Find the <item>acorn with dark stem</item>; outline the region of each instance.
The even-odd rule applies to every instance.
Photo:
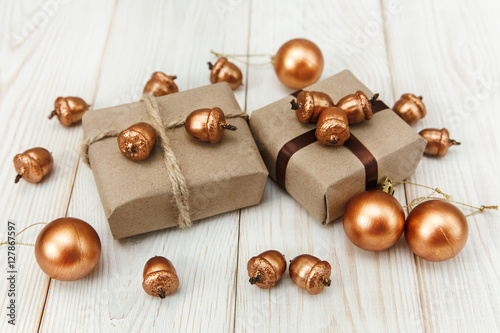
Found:
[[[348,95],[339,100],[336,106],[344,111],[346,114],[350,125],[362,123],[365,120],[370,120],[373,116],[373,112],[372,107],[378,99],[379,95],[377,92],[370,100],[367,96],[363,91],[357,91],[356,93]]]
[[[54,109],[47,118],[51,119],[56,115],[61,125],[68,127],[76,123],[80,122],[84,114],[90,107],[84,100],[78,97],[58,97],[54,103]]]
[[[150,124],[143,122],[134,124],[120,133],[117,138],[118,147],[124,156],[134,161],[141,161],[147,158],[155,147],[157,134],[155,129]]]
[[[346,113],[341,109],[337,107],[330,107],[323,111],[318,119],[315,135],[318,141],[323,144],[329,146],[341,146],[350,138],[350,129]]]
[[[202,142],[218,143],[222,138],[226,129],[232,131],[238,130],[235,126],[226,123],[224,112],[218,107],[211,108],[199,109],[192,112],[187,117],[184,125],[187,132],[192,136]]]
[[[424,153],[430,156],[444,157],[447,153],[450,147],[456,145],[461,145],[461,143],[454,140],[450,139],[449,131],[445,128],[441,129],[430,128],[420,131],[419,133],[422,137],[426,139],[427,143]]]
[[[295,99],[291,101],[291,109],[295,110],[297,118],[300,122],[307,124],[308,123],[312,123],[317,121],[320,115],[326,108],[334,106],[333,101],[329,95],[325,93],[317,91],[308,91],[302,90],[297,96],[296,101]]]
[[[311,255],[306,254],[302,254],[290,261],[289,274],[293,282],[302,289],[306,290],[309,294],[314,295],[318,294],[322,291],[324,287],[329,287],[331,284],[331,267],[329,263],[321,260]]]
[[[45,149],[40,147],[35,147],[15,156],[13,161],[17,175],[15,179],[15,183],[19,182],[21,178],[31,183],[37,183],[41,181],[43,177],[47,175],[51,170],[53,166],[53,159],[51,153]]]
[[[146,84],[143,90],[143,94],[151,94],[156,97],[162,96],[178,92],[179,90],[174,80],[177,79],[177,75],[167,75],[162,72],[158,71],[153,73],[150,79]]]
[[[250,284],[255,285],[262,289],[269,289],[275,286],[275,285],[281,278],[286,269],[287,265],[284,255],[278,251],[274,250],[268,250],[250,259],[247,265],[247,268]]]
[[[179,280],[175,269],[171,261],[161,256],[155,256],[147,261],[144,267],[143,274],[143,281],[142,285],[145,292],[149,295],[156,297],[164,298],[175,291],[179,285]]]
[[[424,98],[421,96],[417,97],[415,94],[407,93],[402,95],[400,99],[394,104],[393,109],[402,119],[410,125],[417,123],[421,119],[425,117],[427,112],[425,105],[422,100]]]
[[[233,90],[237,88],[242,85],[242,80],[243,78],[241,70],[233,63],[229,61],[226,57],[220,57],[215,64],[208,62],[208,66],[211,71],[210,78],[211,83],[227,82]]]

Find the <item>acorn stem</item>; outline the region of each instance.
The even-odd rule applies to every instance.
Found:
[[[15,179],[15,183],[17,184],[20,180],[22,177],[22,175],[21,174],[17,174],[16,178]]]
[[[423,100],[423,96],[421,96],[417,97],[421,100]]]
[[[57,113],[56,110],[53,110],[48,117],[48,119],[52,119],[55,115],[56,116]]]
[[[210,62],[207,62],[209,70],[212,70],[213,66],[214,65]]]
[[[372,105],[378,100],[379,94],[380,93],[375,93],[377,94],[374,94],[372,98],[371,97],[370,102]]]
[[[324,276],[321,280],[321,282],[324,286],[329,287],[331,284],[331,280],[328,278],[325,279]]]
[[[166,295],[165,296],[165,292],[164,290],[160,288],[159,290],[158,288],[158,296],[162,299],[164,299]]]
[[[237,127],[226,123],[221,123],[221,127],[223,127],[225,129],[233,131],[237,130]]]
[[[332,138],[328,141],[332,144],[337,144],[338,142],[338,138],[336,137]]]
[[[177,76],[175,75],[173,75],[169,77],[173,80],[177,79]]]
[[[260,274],[258,272],[255,277],[251,277],[249,280],[250,284],[255,285],[253,284],[259,283],[261,282],[260,278]]]
[[[461,145],[461,142],[457,142],[456,140],[450,140],[450,144],[453,145]]]
[[[291,103],[291,108],[292,110],[296,110],[301,106],[297,103],[296,102],[295,98],[294,100],[291,100],[290,105]]]

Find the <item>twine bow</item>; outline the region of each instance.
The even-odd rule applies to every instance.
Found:
[[[160,139],[163,153],[163,161],[167,171],[167,175],[173,191],[175,202],[179,212],[177,226],[181,228],[191,227],[192,223],[190,214],[189,199],[189,192],[184,175],[182,173],[179,162],[172,149],[170,141],[167,135],[167,129],[173,129],[184,125],[185,121],[175,121],[170,123],[165,126],[161,118],[160,107],[154,97],[150,94],[144,94],[139,100],[145,104],[146,110],[151,122],[151,126],[155,129]],[[120,131],[114,130],[109,130],[101,133],[93,137],[88,138],[83,141],[81,147],[81,156],[84,162],[90,167],[88,151],[91,144],[109,137],[115,137],[119,135]],[[231,118],[240,117],[248,120],[248,115],[244,112],[240,111],[232,113],[230,112],[225,114],[225,118]]]

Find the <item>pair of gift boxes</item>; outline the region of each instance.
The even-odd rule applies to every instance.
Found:
[[[413,173],[422,156],[426,143],[418,134],[381,101],[377,102],[376,113],[371,120],[351,127],[351,139],[342,147],[328,147],[316,142],[314,135],[315,124],[301,124],[290,107],[291,95],[253,112],[249,122],[241,117],[228,119],[230,123],[239,129],[235,132],[226,132],[222,142],[214,144],[200,142],[188,135],[182,127],[167,130],[171,147],[178,161],[189,192],[189,212],[192,221],[260,203],[268,174],[282,186],[319,222],[326,224],[341,216],[345,205],[350,198],[388,176],[394,179],[405,179]],[[124,157],[117,147],[116,137],[110,137],[93,143],[89,148],[88,155],[102,204],[114,238],[118,239],[165,228],[177,226],[179,210],[174,199],[174,191],[163,162],[163,154],[159,142],[148,159],[136,163]],[[220,107],[225,113],[237,113],[241,110],[229,86],[225,82],[156,98],[164,125],[184,120],[191,111],[201,108]],[[120,131],[137,122],[150,122],[143,101],[85,113],[83,120],[84,140],[95,137],[106,131]],[[328,93],[334,101],[359,90],[370,96],[371,92],[348,70],[305,88]]]

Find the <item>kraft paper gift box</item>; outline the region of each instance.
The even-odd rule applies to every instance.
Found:
[[[304,124],[299,122],[290,106],[290,102],[298,92],[253,112],[250,119],[250,126],[270,175],[316,219],[324,224],[329,223],[343,214],[344,206],[353,196],[375,185],[387,176],[395,180],[405,179],[413,173],[419,163],[427,142],[381,101],[377,101],[374,107],[375,114],[371,120],[350,126],[351,137],[344,146],[336,147],[325,146],[316,141],[314,135],[315,124]],[[331,96],[335,104],[344,96],[362,90],[370,99],[373,93],[366,87],[349,71],[345,71],[303,89],[324,92]]]
[[[241,117],[234,117],[225,121],[237,127],[236,131],[225,131],[224,136],[218,144],[201,142],[190,136],[182,126],[166,130],[170,145],[178,161],[189,191],[189,203],[191,220],[196,220],[245,207],[258,204],[262,196],[268,174],[250,131],[247,120]],[[118,239],[178,225],[179,210],[174,199],[172,185],[169,179],[163,158],[163,152],[159,140],[150,156],[145,160],[137,162],[128,159],[119,151],[116,135],[95,142],[88,146],[88,158],[113,238]],[[226,113],[242,113],[230,87],[224,82],[156,98],[163,125],[184,120],[190,112],[197,109],[219,107]],[[150,117],[146,112],[145,101],[144,101],[87,112],[83,118],[84,141],[89,140],[107,131],[121,131],[138,122],[152,123]]]

